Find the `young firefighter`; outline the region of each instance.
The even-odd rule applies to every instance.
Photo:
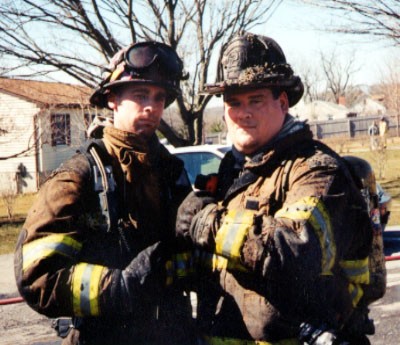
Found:
[[[62,344],[189,344],[192,333],[190,328],[191,314],[187,297],[172,287],[166,288],[165,259],[171,250],[177,207],[191,189],[183,164],[160,144],[155,133],[164,109],[171,104],[180,93],[179,83],[183,78],[182,61],[171,47],[161,43],[149,41],[134,44],[118,52],[113,58],[103,81],[91,97],[91,104],[113,109],[113,118],[102,130],[96,129],[92,133],[102,133],[102,139],[89,141],[86,148],[56,169],[42,187],[21,231],[15,256],[16,279],[20,293],[34,310],[49,317],[72,317],[72,324],[62,331],[62,325],[56,326],[65,338]]]
[[[365,334],[355,334],[346,324],[363,295],[363,288],[369,281],[368,257],[371,247],[372,232],[366,205],[344,161],[328,147],[313,139],[311,130],[306,123],[297,121],[288,113],[289,108],[299,101],[303,93],[303,86],[299,77],[295,75],[279,45],[272,38],[248,33],[240,33],[223,46],[215,84],[207,86],[205,91],[212,95],[223,95],[226,126],[233,146],[223,159],[219,170],[217,187],[213,197],[204,193],[191,193],[178,210],[177,233],[197,248],[196,258],[200,263],[196,271],[200,277],[197,288],[198,298],[198,320],[203,344],[233,345],[240,344],[276,345],[303,344],[368,344]]]

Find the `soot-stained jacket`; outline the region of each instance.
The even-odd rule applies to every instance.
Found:
[[[198,322],[208,344],[222,344],[231,338],[272,342],[285,339],[297,339],[300,323],[307,322],[317,327],[324,323],[333,329],[340,329],[363,297],[363,288],[369,283],[368,258],[371,246],[371,230],[368,213],[363,199],[342,159],[328,147],[312,139],[312,133],[307,124],[290,122],[275,141],[251,157],[243,157],[243,164],[235,153],[229,152],[222,161],[218,175],[217,201],[223,215],[215,238],[216,242],[213,257],[206,253],[200,254],[203,267],[199,269],[201,278],[198,284]],[[260,256],[256,248],[262,244],[264,254]],[[260,231],[252,232],[256,226]]]
[[[99,152],[107,166],[112,166],[116,190],[109,198],[109,208],[114,210],[114,229],[107,230],[106,217],[102,211],[99,193],[95,191],[94,172],[85,154],[79,153],[63,164],[51,175],[41,188],[23,226],[17,246],[15,258],[15,269],[18,288],[22,296],[34,310],[50,317],[72,317],[76,328],[72,330],[63,344],[186,344],[191,314],[187,298],[171,286],[162,293],[155,296],[144,292],[133,311],[127,306],[115,310],[114,305],[122,304],[108,299],[104,292],[112,285],[108,272],[114,269],[123,270],[140,251],[159,241],[168,241],[173,235],[177,207],[191,188],[181,161],[170,154],[155,138],[148,144],[135,135],[107,127],[104,131],[105,152]],[[106,305],[108,310],[102,310],[101,305]]]

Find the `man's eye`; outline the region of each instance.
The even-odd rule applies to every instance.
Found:
[[[157,95],[155,99],[156,101],[157,102],[165,102],[167,98],[168,97],[164,94],[159,94],[161,95]]]
[[[239,107],[240,106],[240,102],[234,101],[231,101],[227,102],[227,105],[231,108]]]

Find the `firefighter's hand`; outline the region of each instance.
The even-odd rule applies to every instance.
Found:
[[[349,345],[349,343],[338,340],[336,332],[330,329],[324,324],[317,326],[319,327],[306,323],[302,323],[300,327],[300,331],[299,338],[301,344],[308,345]]]
[[[188,242],[192,242],[190,231],[191,224],[194,216],[198,213],[207,205],[215,201],[213,197],[211,197],[209,193],[205,192],[198,192],[191,192],[185,199],[180,206],[177,213],[176,228],[176,237],[185,239]]]
[[[243,245],[241,256],[242,264],[247,268],[254,271],[264,271],[266,267],[264,267],[268,260],[271,249],[272,238],[276,227],[276,220],[271,216],[260,215],[255,218],[253,227],[249,231]]]
[[[218,230],[220,226],[221,218],[225,210],[214,203],[209,203],[200,211],[194,216],[191,225],[189,233],[193,243],[197,246],[207,251],[214,251],[215,243],[215,237]]]
[[[160,242],[156,242],[156,243],[142,250],[129,264],[122,272],[121,277],[128,288],[134,290],[139,286],[151,290],[157,289],[164,283],[160,276],[165,276],[165,272],[164,270],[166,258],[166,251],[164,245]]]
[[[124,270],[110,269],[103,281],[103,292],[101,302],[101,310],[103,315],[109,313],[129,313],[136,309],[143,299],[147,296],[157,296],[165,286],[166,278],[165,258],[166,252],[164,244],[159,241],[143,250],[130,262]]]

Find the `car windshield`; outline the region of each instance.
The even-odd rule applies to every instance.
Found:
[[[220,164],[221,158],[214,153],[208,152],[189,152],[185,153],[177,153],[176,156],[183,160],[186,169],[188,173],[189,179],[192,185],[194,184],[197,175],[201,174],[205,175],[218,172],[218,169]]]

